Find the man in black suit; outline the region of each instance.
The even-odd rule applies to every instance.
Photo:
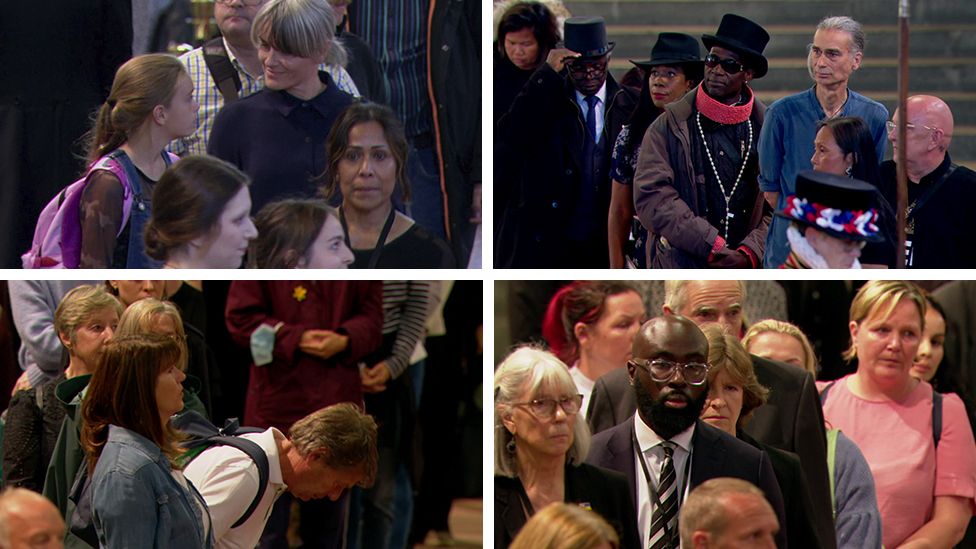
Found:
[[[749,481],[762,489],[776,513],[780,524],[786,524],[782,495],[767,454],[699,420],[707,395],[707,375],[708,341],[694,322],[677,314],[654,318],[644,324],[633,342],[634,359],[628,362],[627,371],[637,405],[637,413],[632,419],[594,436],[586,462],[621,472],[627,477],[636,503],[639,527],[645,548],[677,547],[677,514],[680,503],[690,489],[711,478],[734,477]],[[786,533],[784,528],[777,536],[778,547],[785,547]]]
[[[496,173],[511,174],[495,180],[496,194],[506,198],[501,202],[495,201],[496,239],[495,266],[520,268],[604,268],[609,266],[607,223],[610,199],[610,169],[611,150],[621,126],[631,113],[635,100],[632,93],[620,87],[608,72],[614,43],[607,40],[603,17],[571,17],[564,22],[565,42],[550,51],[546,61],[530,77],[505,114],[498,121],[495,159]]]
[[[745,432],[761,442],[780,449],[795,453],[799,456],[813,505],[813,522],[823,547],[829,549],[836,547],[826,460],[826,444],[822,409],[812,376],[796,367],[752,356],[755,372],[759,382],[771,390],[767,403],[755,410]],[[740,281],[666,281],[664,314],[681,314],[700,324],[706,322],[720,322],[732,333],[741,335],[744,331],[743,304],[746,298],[744,286]],[[587,415],[592,432],[597,433],[632,418],[638,403],[632,391],[627,371],[617,370],[598,379],[593,390]]]

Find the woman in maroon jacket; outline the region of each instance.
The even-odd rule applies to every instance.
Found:
[[[248,386],[244,421],[245,425],[265,428],[274,427],[284,432],[298,419],[325,406],[341,402],[363,403],[362,382],[357,364],[382,344],[382,281],[233,281],[228,294],[226,316],[228,331],[237,344],[250,347],[253,359]],[[308,546],[337,546],[345,519],[344,496],[337,503],[324,499],[300,503],[302,520],[301,537]],[[292,498],[286,492],[277,501],[262,538],[262,547],[276,540],[284,540]]]

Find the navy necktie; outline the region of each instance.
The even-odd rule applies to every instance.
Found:
[[[598,141],[596,129],[596,107],[597,109],[599,99],[595,96],[586,96],[584,99],[587,104],[588,108],[586,116],[586,126],[590,136],[595,144]]]

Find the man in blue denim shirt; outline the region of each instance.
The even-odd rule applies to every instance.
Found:
[[[881,104],[849,89],[848,82],[852,73],[860,67],[866,38],[860,23],[847,16],[825,17],[818,25],[813,41],[808,47],[808,68],[815,85],[806,91],[779,99],[768,108],[759,141],[760,187],[772,207],[781,212],[785,205],[784,199],[795,192],[795,179],[799,171],[810,169],[817,124],[820,120],[841,116],[856,116],[864,119],[876,143],[879,164],[883,159],[886,145],[885,123],[888,116],[887,109]],[[785,261],[790,251],[786,236],[788,221],[775,216],[767,234],[763,263],[764,268],[776,268]]]

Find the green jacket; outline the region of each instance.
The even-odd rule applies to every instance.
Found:
[[[44,482],[43,495],[56,505],[69,528],[65,538],[65,549],[90,549],[90,545],[70,533],[70,523],[75,505],[68,497],[77,475],[84,461],[84,452],[80,443],[81,405],[85,390],[91,378],[89,374],[65,380],[56,387],[55,394],[66,410],[66,416],[62,424]],[[184,411],[193,410],[207,417],[203,404],[197,394],[201,385],[199,379],[188,376],[184,382]]]

